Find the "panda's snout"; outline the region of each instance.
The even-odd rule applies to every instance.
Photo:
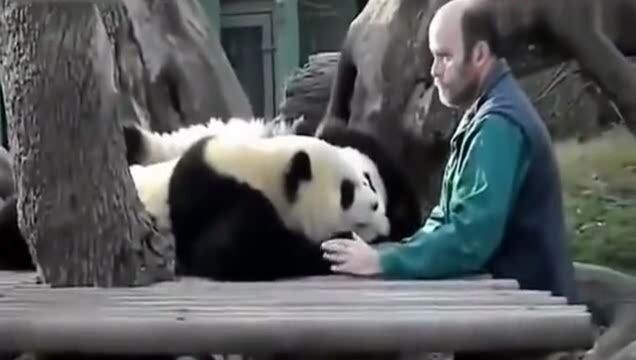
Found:
[[[375,201],[377,202],[372,203],[371,207],[372,211],[377,211],[379,206],[379,202]]]

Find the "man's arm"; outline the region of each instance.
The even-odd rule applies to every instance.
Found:
[[[448,220],[441,223],[433,222],[437,226],[424,226],[412,236],[396,246],[388,246],[380,250],[380,262],[384,276],[391,278],[440,278],[465,275],[481,271],[483,266],[500,243],[510,209],[517,195],[518,184],[522,179],[527,167],[526,142],[519,127],[506,119],[492,114],[481,126],[474,138],[468,154],[464,170],[460,173],[456,183],[447,185],[454,186],[448,209]]]

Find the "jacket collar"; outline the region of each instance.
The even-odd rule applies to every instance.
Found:
[[[478,110],[488,96],[491,91],[504,76],[508,75],[511,71],[510,67],[505,59],[498,59],[488,73],[485,78],[482,88],[478,97],[467,110],[466,115],[470,118],[472,118]]]

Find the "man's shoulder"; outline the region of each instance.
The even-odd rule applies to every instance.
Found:
[[[521,110],[523,99],[525,94],[514,86],[515,84],[509,83],[515,79],[505,77],[485,94],[483,96],[478,107],[477,113],[485,114],[495,112],[517,111]]]
[[[508,135],[510,136],[520,134],[525,136],[523,127],[511,116],[503,112],[491,111],[480,113],[475,119],[475,125],[473,131],[476,133],[496,134],[496,136],[503,136]]]
[[[513,78],[504,78],[486,94],[481,100],[475,113],[475,117],[481,119],[499,118],[507,120],[523,128],[527,125],[528,121],[533,122],[540,120],[539,116],[530,100],[523,90],[517,86]]]

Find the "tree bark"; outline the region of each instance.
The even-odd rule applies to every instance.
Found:
[[[154,131],[170,131],[182,126],[209,121],[210,117],[228,118],[233,116],[252,117],[253,113],[246,95],[226,56],[216,32],[210,25],[198,0],[161,1],[145,0],[123,0],[126,15],[118,26],[115,47],[119,73],[118,78],[123,89],[130,91],[137,116],[142,124],[146,124]]]
[[[122,132],[114,114],[115,93],[113,79],[113,59],[105,30],[95,6],[87,3],[67,3],[22,5],[18,2],[3,0],[0,21],[3,27],[0,32],[2,84],[6,92],[7,113],[14,170],[17,174],[18,221],[44,280],[53,286],[120,286],[141,285],[172,277],[172,242],[158,235],[138,198],[126,163]]]
[[[110,43],[114,45],[117,39],[117,35],[121,24],[125,23],[127,16],[127,12],[125,7],[121,1],[109,1],[107,2],[98,2],[97,7],[100,15],[110,42]]]

